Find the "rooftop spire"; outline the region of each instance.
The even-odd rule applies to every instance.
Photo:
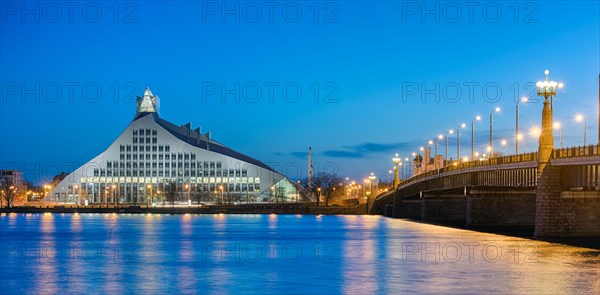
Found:
[[[156,112],[157,110],[157,97],[153,95],[149,88],[150,87],[146,87],[143,97],[137,97],[137,110],[136,108],[137,113],[152,112]]]

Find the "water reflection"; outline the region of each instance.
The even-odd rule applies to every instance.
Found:
[[[352,294],[389,293],[505,294],[510,293],[535,294],[598,294],[600,251],[551,243],[371,216],[251,215],[195,215],[39,214],[0,214],[3,249],[3,262],[0,266],[0,285],[6,293],[172,293],[348,293]]]

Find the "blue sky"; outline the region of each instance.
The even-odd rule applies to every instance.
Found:
[[[211,132],[216,140],[272,165],[293,178],[306,177],[306,151],[313,146],[315,167],[360,180],[372,171],[385,178],[395,152],[405,157],[436,136],[480,114],[484,119],[476,125],[476,150],[483,151],[488,141],[489,112],[498,105],[503,111],[494,117],[495,146],[504,137],[511,143],[510,150],[514,152],[514,99],[532,93],[527,84],[544,78],[543,71],[549,68],[551,79],[566,83],[555,99],[555,119],[563,123],[565,146],[583,144],[583,127],[572,119],[580,112],[588,119],[588,143],[597,142],[600,7],[597,1],[476,2],[470,16],[468,2],[440,2],[402,1],[274,2],[272,20],[269,16],[269,2],[148,1],[140,2],[76,2],[72,8],[56,2],[3,2],[0,8],[0,79],[2,83],[0,159],[4,168],[19,167],[34,182],[43,181],[71,163],[84,163],[105,149],[129,123],[135,112],[134,95],[141,95],[146,85],[161,98],[161,116],[176,124],[191,123]],[[532,102],[521,107],[521,131],[540,124],[541,103]],[[470,154],[470,127],[462,135],[463,154]],[[527,151],[535,149],[535,139],[527,136]],[[456,137],[450,137],[450,155],[455,155]]]

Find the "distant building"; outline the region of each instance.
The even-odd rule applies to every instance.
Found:
[[[0,187],[2,187],[10,183],[10,185],[14,186],[20,189],[25,189],[27,186],[27,182],[23,179],[23,175],[21,171],[17,170],[0,170]]]
[[[202,133],[200,128],[192,129],[190,123],[178,126],[159,117],[157,104],[158,98],[147,88],[142,98],[138,96],[135,116],[130,124],[106,150],[62,179],[52,190],[47,200],[64,203],[85,203],[148,203],[165,197],[167,191],[172,192],[175,188],[177,196],[176,203],[187,204],[197,194],[210,195],[209,200],[220,202],[223,197],[228,198],[234,195],[237,202],[282,202],[303,201],[304,196],[294,182],[262,162],[232,149],[212,139],[210,132]]]
[[[441,155],[436,155],[432,158],[430,155],[430,148],[425,146],[423,157],[421,154],[417,154],[413,161],[414,161],[414,174],[415,176],[426,172],[435,170],[443,168],[444,164],[444,157]]]

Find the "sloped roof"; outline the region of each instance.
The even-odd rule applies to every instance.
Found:
[[[151,116],[155,122],[164,128],[170,133],[179,139],[193,146],[221,154],[238,159],[242,161],[246,162],[277,173],[275,170],[258,160],[231,149],[213,140],[204,135],[200,134],[194,130],[191,130],[188,125],[180,127],[159,117],[157,112],[144,112],[136,114],[132,122],[149,115]]]

